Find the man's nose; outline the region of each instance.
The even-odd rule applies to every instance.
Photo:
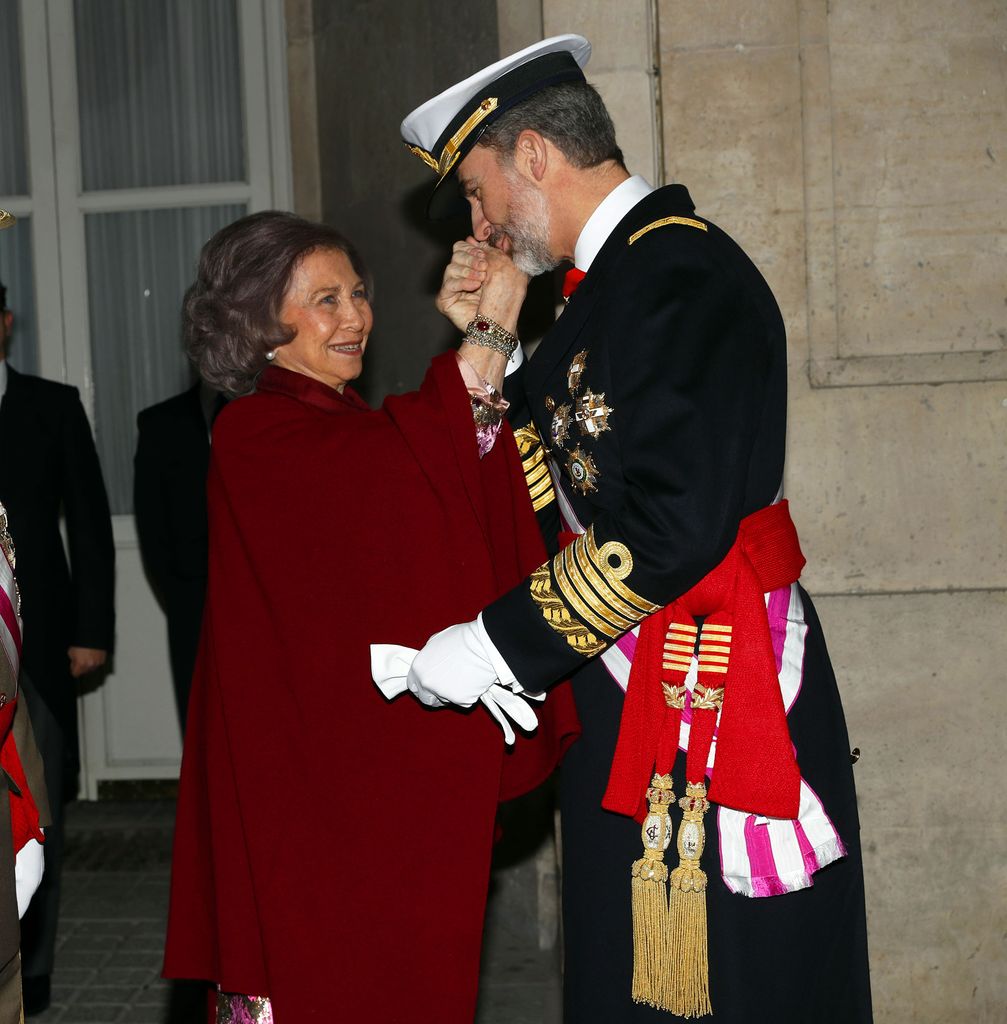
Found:
[[[478,241],[483,242],[488,240],[492,233],[492,226],[483,213],[481,204],[473,204],[471,219],[472,219],[473,237]]]

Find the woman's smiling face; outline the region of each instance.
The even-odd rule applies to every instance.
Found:
[[[362,370],[363,354],[373,322],[373,316],[365,286],[344,252],[334,249],[320,249],[307,254],[295,268],[280,310],[280,321],[297,332],[292,340],[276,349],[275,365],[310,376],[341,392],[347,383],[357,378]]]

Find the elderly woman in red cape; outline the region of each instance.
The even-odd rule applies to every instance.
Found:
[[[336,231],[286,214],[264,212],[231,224],[207,243],[185,305],[186,343],[205,380],[236,396],[217,418],[208,483],[210,558],[207,604],[186,732],[176,830],[165,974],[215,983],[219,1021],[462,1023],[473,1019],[496,806],[542,782],[577,729],[572,705],[562,688],[538,706],[539,728],[506,749],[501,729],[484,708],[433,713],[409,697],[387,702],[370,679],[369,644],[389,639],[420,646],[432,631],[467,618],[518,581],[544,557],[518,453],[501,414],[500,384],[524,289],[524,277],[496,252],[457,251],[450,272],[468,275],[486,338],[473,334],[454,352],[435,358],[419,391],[391,398],[373,411],[347,385],[359,375],[372,321],[367,274],[355,249]],[[502,706],[520,723],[535,721],[523,699],[507,691],[486,706],[509,732]]]

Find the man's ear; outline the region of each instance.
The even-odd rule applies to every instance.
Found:
[[[539,184],[545,176],[549,162],[549,148],[547,142],[541,134],[531,129],[525,129],[518,137],[515,147],[515,162],[527,177]]]
[[[2,313],[2,319],[4,331],[3,330],[4,336],[9,335],[12,329],[13,319],[13,313],[9,310],[4,310]]]

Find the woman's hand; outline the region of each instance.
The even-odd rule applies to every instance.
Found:
[[[471,236],[464,241],[455,243],[452,260],[446,269],[441,290],[437,299],[437,307],[463,333],[477,314],[489,318],[516,336],[518,316],[527,291],[528,277],[514,265],[509,256],[485,243],[479,243]],[[496,350],[463,338],[458,352],[479,376],[498,391],[502,389],[507,362],[506,356]]]
[[[446,267],[436,302],[437,309],[444,315],[462,332],[478,312],[495,320],[512,333],[516,333],[517,319],[527,291],[528,276],[516,268],[509,256],[485,243],[479,243],[471,236],[454,244],[451,262]]]
[[[516,336],[518,317],[526,295],[529,277],[515,266],[511,258],[496,248],[488,247],[483,250],[485,258],[487,277],[480,290],[479,301],[477,308],[479,314],[491,318]]]
[[[460,332],[464,333],[468,324],[474,317],[479,306],[483,286],[487,278],[487,267],[486,250],[471,237],[463,241],[456,242],[453,247],[452,258],[445,270],[441,287],[436,300],[436,308],[451,321]]]

